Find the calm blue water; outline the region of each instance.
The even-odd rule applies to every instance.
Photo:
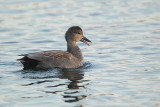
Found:
[[[0,107],[64,107],[160,107],[160,0],[87,0],[31,0],[0,0]],[[66,43],[64,37],[65,32],[69,27],[75,25],[81,26],[84,31],[85,36],[93,42],[90,47],[80,42],[78,44],[82,50],[85,58],[85,63],[83,67],[75,69],[54,69],[46,71],[36,71],[22,70],[22,65],[16,59],[21,58],[17,55],[27,53],[55,49],[66,50]]]

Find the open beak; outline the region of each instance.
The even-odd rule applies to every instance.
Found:
[[[89,47],[89,42],[92,42],[90,40],[85,37],[83,37],[80,41],[88,45]]]

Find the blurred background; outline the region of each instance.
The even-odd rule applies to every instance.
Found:
[[[57,106],[74,107],[141,107],[145,106],[150,107],[159,107],[160,87],[159,83],[160,79],[160,0],[78,0],[0,0],[0,82],[0,106],[3,107],[36,107],[34,106],[43,107]],[[64,34],[68,28],[76,25],[82,28],[86,37],[92,41],[91,47],[79,42],[78,44],[82,51],[85,59],[85,63],[82,67],[75,69],[55,69],[44,71],[24,70],[21,64],[16,60],[21,57],[17,55],[33,52],[56,49],[61,50],[66,50],[66,42],[64,38]]]

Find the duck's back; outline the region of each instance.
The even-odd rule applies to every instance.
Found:
[[[45,51],[32,53],[20,55],[20,56],[24,56],[23,58],[19,59],[23,65],[24,67],[24,69],[33,69],[33,68],[48,69],[57,67],[60,68],[76,68],[83,65],[83,61],[80,60],[70,53],[66,51],[56,50],[51,50],[49,51]]]

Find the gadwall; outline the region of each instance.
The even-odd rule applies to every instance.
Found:
[[[82,53],[80,49],[77,45],[76,42],[81,41],[88,45],[89,45],[90,40],[89,40],[85,37],[84,37],[82,29],[78,26],[73,26],[68,29],[65,34],[65,38],[67,42],[67,51],[56,50],[52,50],[39,52],[32,53],[20,55],[20,56],[24,56],[20,59],[18,59],[23,65],[25,70],[26,69],[32,69],[36,68],[41,69],[60,68],[77,68],[83,65],[84,63],[84,59]]]

